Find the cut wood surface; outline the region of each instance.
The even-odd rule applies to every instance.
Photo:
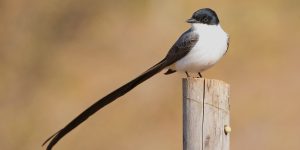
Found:
[[[210,79],[198,78],[184,78],[183,81],[183,150],[229,150],[229,137],[231,129],[229,122],[229,85],[222,81]]]

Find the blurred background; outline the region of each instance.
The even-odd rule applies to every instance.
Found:
[[[141,73],[164,57],[170,47],[181,33],[190,27],[185,22],[197,8],[212,7],[218,14],[224,30],[230,34],[231,40],[229,52],[215,67],[203,73],[204,77],[223,80],[231,85],[231,125],[233,129],[231,136],[231,150],[300,150],[300,92],[299,49],[300,29],[300,0],[281,0],[263,1],[259,0],[243,1],[232,0],[224,1],[172,0],[56,0],[0,0],[0,7],[0,147],[4,150],[22,150],[45,149],[40,146],[44,140],[62,127],[86,108],[97,100]],[[127,150],[182,150],[182,104],[181,81],[183,74],[164,75],[160,73],[96,114],[65,137],[55,148],[63,150],[69,149],[80,150],[84,149]]]

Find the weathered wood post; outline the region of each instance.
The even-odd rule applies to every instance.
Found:
[[[183,81],[183,150],[229,150],[229,134],[231,130],[229,123],[229,85],[222,81],[209,79],[199,78],[184,78]]]

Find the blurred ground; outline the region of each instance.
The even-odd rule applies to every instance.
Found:
[[[299,49],[300,29],[300,1],[295,0],[251,1],[221,1],[171,0],[162,1],[156,0],[82,0],[26,0],[1,0],[0,5],[0,123],[0,140],[1,150],[22,150],[43,149],[39,146],[45,139],[63,126],[96,100],[144,71],[162,58],[179,35],[190,26],[184,22],[197,8],[210,7],[217,11],[223,27],[231,36],[231,42],[229,52],[221,62],[204,74],[205,77],[223,80],[231,84],[231,120],[233,131],[231,135],[231,150],[300,150],[300,144],[300,108]],[[181,91],[181,75],[165,76],[161,73],[142,84],[128,94],[99,112],[62,140],[55,148],[79,150],[83,149],[128,150],[182,150]]]

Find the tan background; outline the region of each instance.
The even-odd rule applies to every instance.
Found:
[[[179,35],[190,26],[184,22],[196,9],[210,7],[217,11],[223,27],[231,36],[231,42],[229,52],[224,59],[213,68],[204,73],[205,77],[223,80],[231,84],[231,120],[233,131],[231,135],[231,150],[300,150],[300,144],[300,78],[299,42],[300,36],[300,0],[281,0],[263,1],[259,0],[243,1],[234,0],[228,1],[171,0],[55,0],[1,0],[0,6],[0,148],[4,150],[21,150],[43,149],[39,146],[47,137],[62,127],[96,100],[144,71],[162,58]],[[80,150],[84,149],[123,150],[182,150],[181,78],[184,75],[176,74],[167,77],[160,73],[115,102],[99,112],[62,140],[55,148],[63,150],[69,149]]]

